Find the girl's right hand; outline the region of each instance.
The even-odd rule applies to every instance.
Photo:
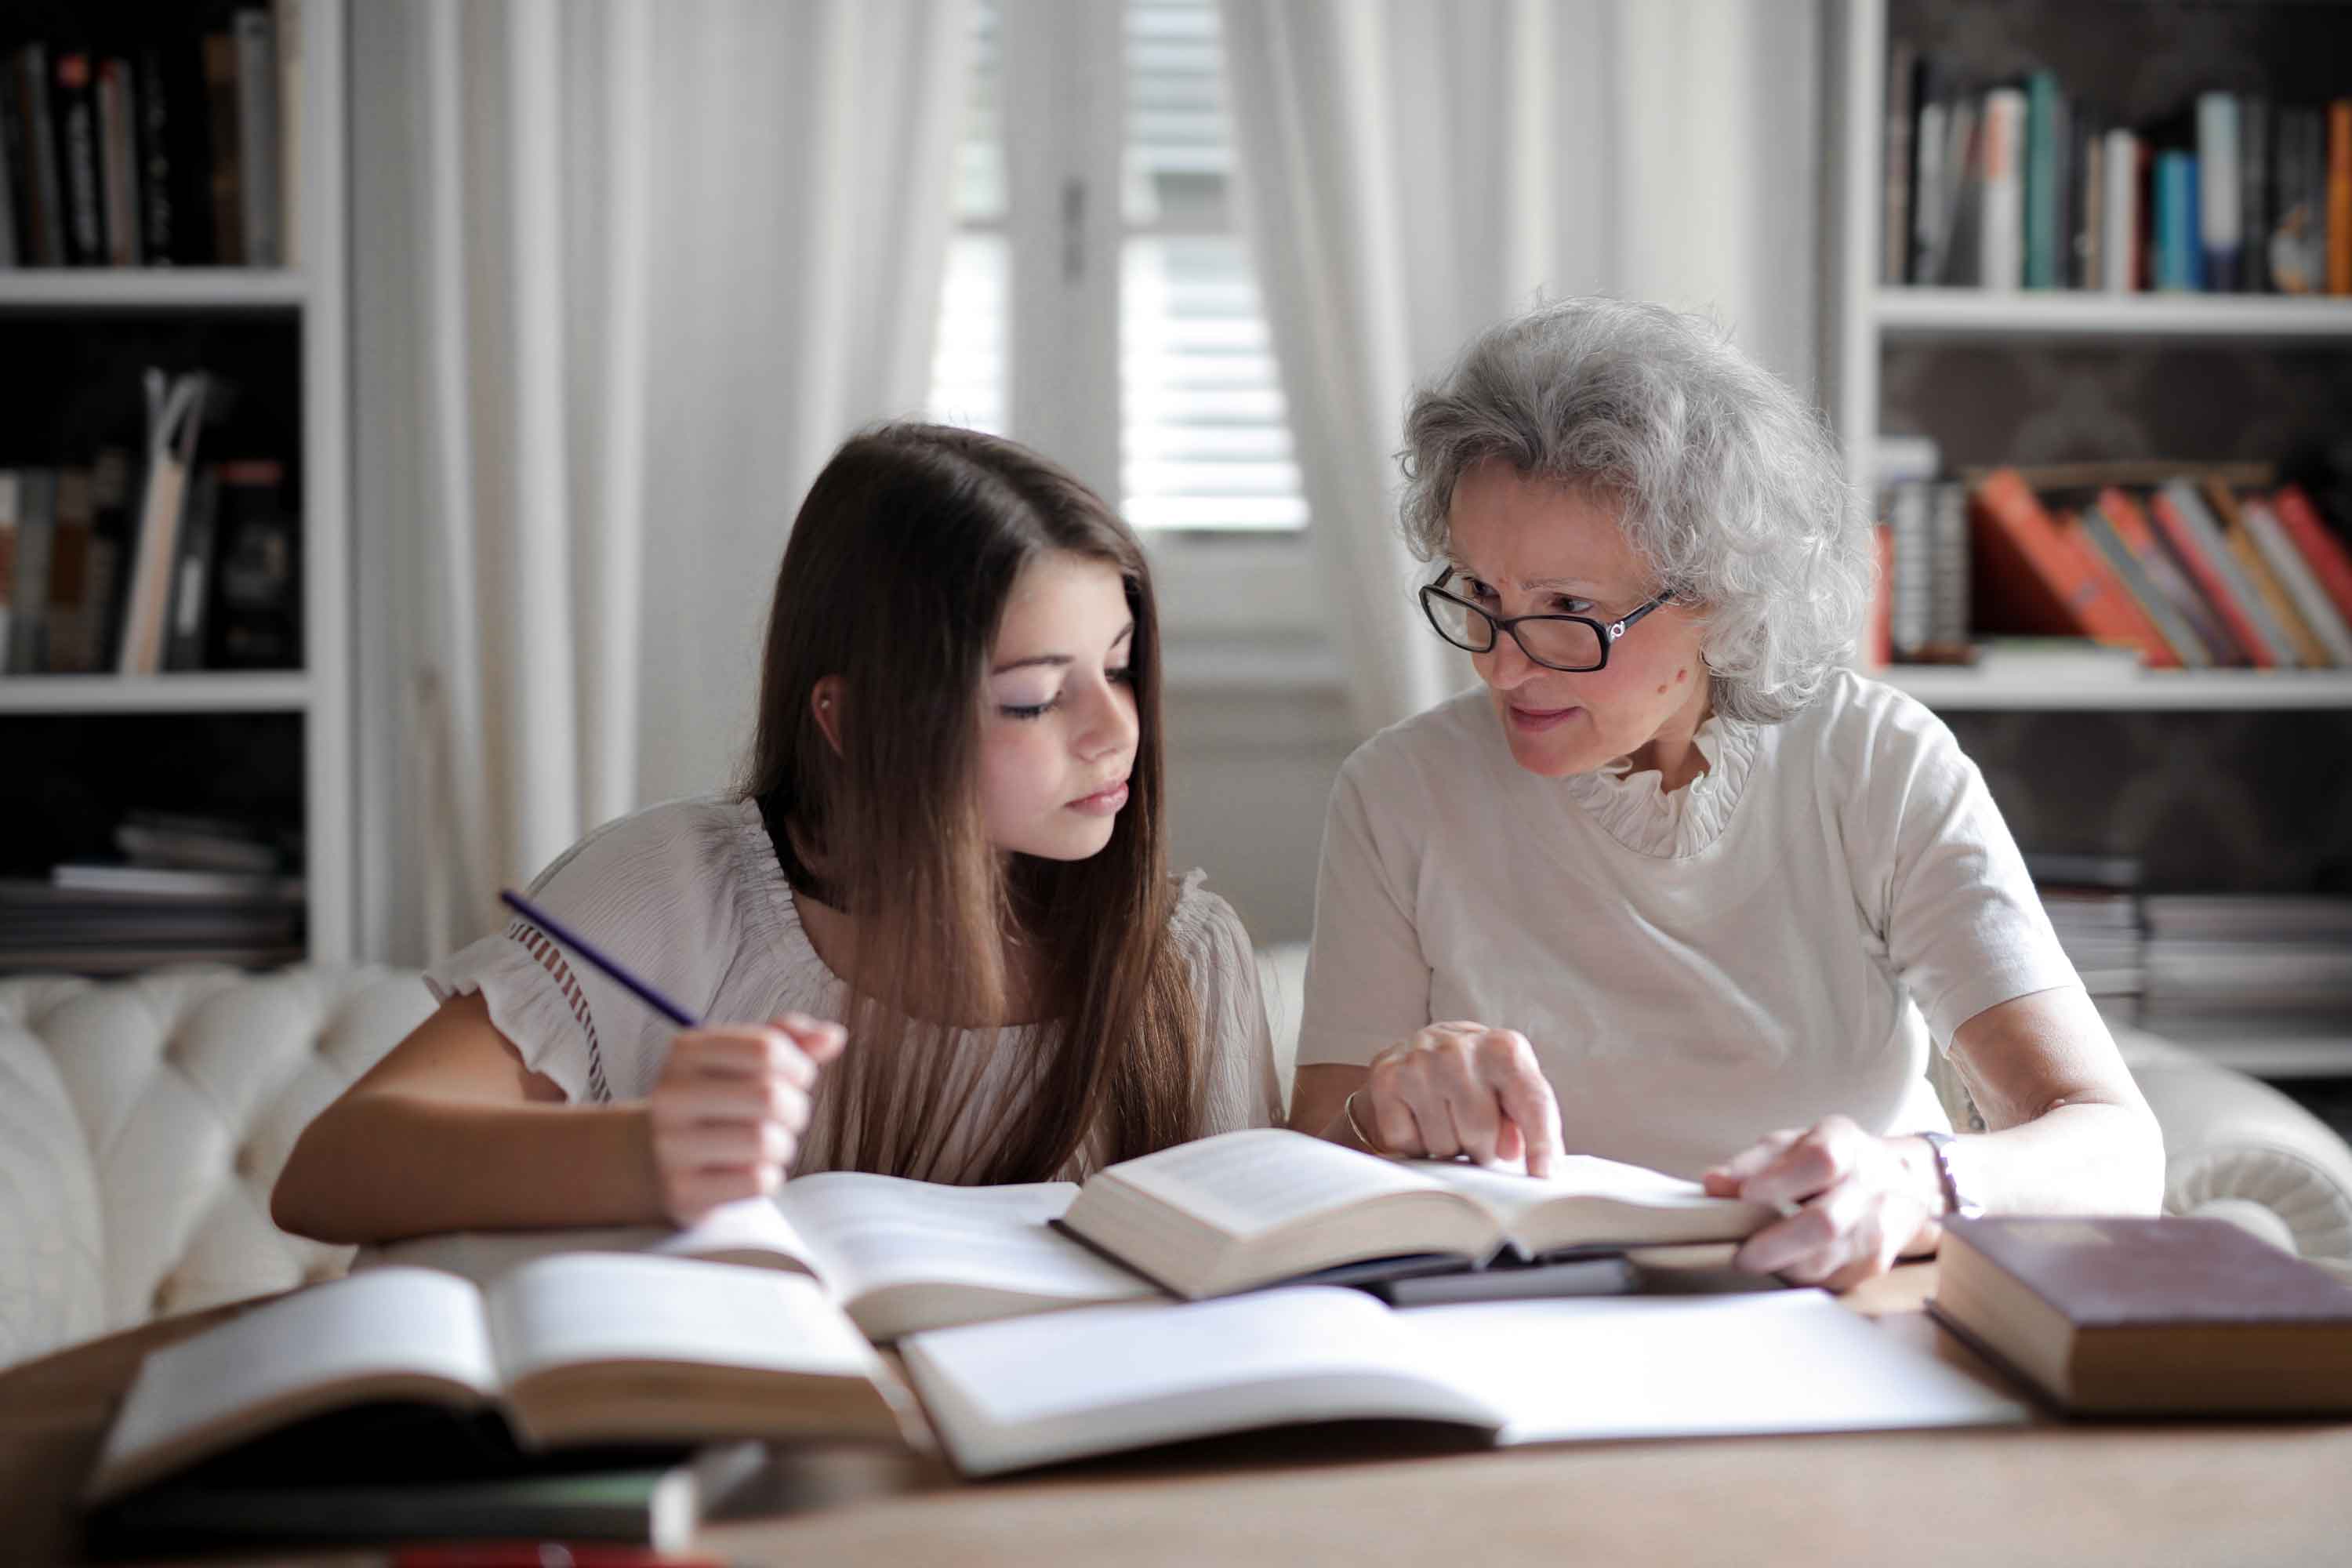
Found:
[[[677,1036],[648,1102],[660,1205],[672,1222],[688,1226],[721,1203],[775,1192],[785,1177],[811,1114],[811,1099],[822,1065],[839,1056],[847,1037],[841,1025],[789,1013],[767,1025],[716,1025]]]
[[[1491,1028],[1471,1021],[1431,1024],[1405,1041],[1385,1047],[1371,1059],[1353,1120],[1378,1141],[1376,1152],[1444,1159],[1464,1154],[1482,1164],[1524,1159],[1529,1176],[1548,1176],[1562,1147],[1562,1134],[1557,1100],[1527,1038],[1515,1030]]]

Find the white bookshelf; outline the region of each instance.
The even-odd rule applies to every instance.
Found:
[[[201,672],[143,677],[93,675],[37,676],[0,679],[0,715],[53,715],[215,712],[307,712],[312,709],[314,687],[306,672]]]
[[[1874,470],[1883,356],[1890,346],[1941,339],[2030,345],[2076,339],[2125,344],[2221,341],[2262,349],[2336,347],[2352,353],[2352,299],[1895,287],[1881,284],[1887,0],[1832,0],[1827,31],[1825,145],[1831,163],[1823,192],[1826,219],[1822,302],[1824,391],[1851,480],[1865,486]],[[2105,672],[2077,680],[2045,673],[2005,678],[1967,668],[1896,666],[1872,672],[1940,709],[2037,710],[2352,709],[2352,671],[2143,671],[2127,680]]]
[[[1899,664],[1869,673],[1937,709],[1960,710],[2216,710],[2352,709],[2352,670],[2102,671],[2083,676],[2033,672],[1997,673],[1963,667]]]
[[[41,312],[158,314],[243,313],[290,319],[299,330],[301,400],[303,670],[284,672],[195,672],[153,676],[0,676],[0,717],[292,712],[303,717],[303,801],[309,953],[314,962],[349,962],[354,944],[351,676],[350,496],[347,259],[345,0],[300,0],[303,73],[295,268],[0,269],[0,335],[9,320]]]
[[[280,268],[26,268],[0,270],[0,307],[17,311],[31,310],[139,311],[301,310],[310,296],[310,277],[301,271]]]
[[[2129,338],[2149,340],[2215,338],[2290,343],[2309,340],[2352,340],[2352,299],[2092,292],[2011,292],[1955,288],[1879,287],[1870,289],[1864,308],[1881,338]]]

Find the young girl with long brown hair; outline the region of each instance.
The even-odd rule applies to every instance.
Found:
[[[1249,940],[1227,904],[1166,871],[1158,635],[1149,568],[1131,531],[1074,477],[1015,444],[968,431],[905,424],[853,437],[820,474],[797,517],[776,583],[749,776],[731,794],[656,805],[597,829],[543,872],[530,890],[539,908],[712,1025],[683,1032],[524,919],[426,972],[441,1007],[307,1128],[278,1182],[272,1213],[286,1228],[331,1241],[381,1240],[436,1230],[690,1220],[722,1201],[771,1190],[790,1173],[854,1169],[965,1184],[1062,1179],[1188,1139],[1275,1120],[1280,1100]]]

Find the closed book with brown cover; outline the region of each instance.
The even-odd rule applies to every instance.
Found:
[[[2032,1383],[2057,1405],[2074,1414],[2286,1414],[2352,1411],[2352,1286],[2221,1218],[1990,1215],[1948,1221],[1939,1255],[1934,1315]]]

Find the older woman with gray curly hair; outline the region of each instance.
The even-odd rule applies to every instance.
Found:
[[[1785,1215],[1743,1243],[1741,1266],[1843,1288],[1934,1245],[1945,1215],[1973,1210],[2152,1212],[2162,1184],[2158,1130],[2062,950],[1980,775],[1931,711],[1848,668],[1873,578],[1868,529],[1819,418],[1704,321],[1645,304],[1574,299],[1488,330],[1409,409],[1403,524],[1432,574],[1421,599],[1433,632],[1469,652],[1483,686],[1379,734],[1345,763],[1328,808],[1291,1125],[1374,1152],[1517,1162],[1543,1175],[1563,1152],[1597,1154],[1702,1179],[1708,1191],[1777,1205]],[[1926,1076],[1931,1050],[1949,1052],[1989,1130],[1956,1139]]]

